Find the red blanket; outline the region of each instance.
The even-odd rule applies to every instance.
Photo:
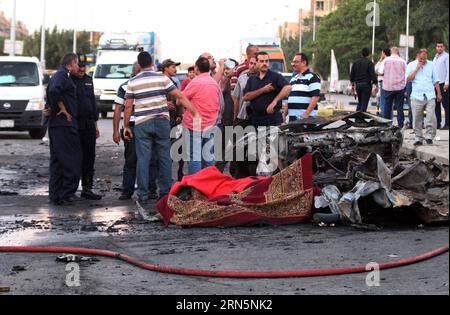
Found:
[[[170,223],[183,226],[202,227],[208,227],[221,226],[225,227],[244,226],[259,224],[279,225],[300,223],[310,219],[312,215],[313,200],[314,196],[312,170],[312,156],[308,155],[273,177],[251,178],[236,180],[229,176],[223,174],[214,167],[208,168],[193,176],[188,176],[174,186],[169,195],[158,203],[157,207],[164,219],[166,226]]]
[[[256,182],[266,179],[268,177],[253,178],[253,177],[237,180],[230,176],[222,173],[215,167],[209,167],[195,175],[189,176],[185,176],[181,182],[177,182],[172,188],[169,194],[172,195],[177,195],[182,187],[190,187],[194,188],[210,199],[235,193],[240,193]]]

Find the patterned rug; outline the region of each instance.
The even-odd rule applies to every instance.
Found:
[[[188,227],[228,227],[249,226],[261,224],[278,225],[295,224],[311,220],[314,198],[312,156],[307,155],[274,177],[256,178],[248,178],[240,180],[236,180],[229,176],[223,174],[215,167],[208,168],[193,176],[188,176],[174,186],[169,195],[158,203],[157,207],[166,225],[171,224]]]

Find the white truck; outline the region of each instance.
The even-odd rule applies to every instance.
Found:
[[[45,119],[43,114],[43,110],[45,106],[45,91],[43,79],[43,72],[38,59],[29,57],[0,57],[0,131],[28,131],[32,139],[42,139],[46,133]]]
[[[129,79],[132,73],[134,63],[137,62],[137,57],[139,53],[134,51],[114,51],[112,52],[104,53],[97,59],[97,63],[93,78],[94,82],[94,90],[98,108],[103,118],[106,118],[108,113],[114,111],[114,101],[119,87]]]
[[[118,89],[131,76],[133,64],[137,61],[137,55],[142,51],[147,51],[152,55],[154,62],[160,58],[161,46],[159,39],[153,31],[149,33],[107,33],[101,36],[97,50],[97,58],[96,69],[93,76],[96,100],[99,111],[104,119],[107,117],[108,113],[113,111],[115,97]]]

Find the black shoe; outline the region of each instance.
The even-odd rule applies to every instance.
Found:
[[[81,198],[83,198],[87,200],[92,200],[97,201],[102,199],[102,196],[96,194],[90,190],[86,190],[88,189],[84,190],[83,191],[81,194]]]
[[[414,146],[423,146],[423,142],[421,141],[416,141],[414,144]]]
[[[50,205],[59,205],[60,201],[60,199],[56,198],[58,199],[50,199],[49,201]]]
[[[449,125],[445,125],[441,130],[449,130],[450,128],[450,126]]]
[[[427,145],[433,145],[433,140],[429,139],[427,140],[426,141]]]
[[[57,202],[56,205],[61,206],[73,206],[75,204],[75,200],[72,198],[64,198],[66,199],[62,199]]]
[[[120,202],[121,201],[131,200],[134,194],[135,193],[127,192],[124,191],[119,198]]]

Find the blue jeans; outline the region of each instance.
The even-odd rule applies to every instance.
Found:
[[[444,83],[440,84],[440,88],[442,96],[442,101],[438,103],[436,99],[436,114],[438,126],[438,130],[442,128],[442,107],[444,108],[445,114],[445,126],[449,126],[450,122],[449,109],[449,91],[444,91],[445,84]]]
[[[185,129],[184,128],[183,135],[187,142],[188,141],[189,145],[188,147],[189,151],[187,155],[189,159],[188,163],[189,175],[193,175],[208,167],[214,166],[216,164],[214,147],[215,143],[215,132],[217,128],[214,127],[209,130],[202,132],[194,132],[193,130]]]
[[[124,142],[125,150],[124,154],[125,160],[123,171],[123,191],[132,195],[135,191],[137,162],[135,139],[127,140],[123,137],[123,131],[121,131],[122,135],[122,139]],[[158,161],[153,154],[149,170],[149,188],[150,194],[157,194],[157,184],[156,184],[158,173]],[[134,134],[134,125],[131,128]]]
[[[158,160],[159,172],[158,176],[159,182],[159,195],[162,197],[168,194],[172,185],[172,180],[171,171],[172,163],[170,151],[171,147],[170,131],[170,121],[166,119],[156,118],[136,126],[134,134],[136,142],[137,166],[137,177],[138,187],[137,196],[142,200],[147,200],[149,197],[150,168],[152,157]]]
[[[403,128],[405,119],[404,116],[404,104],[405,92],[406,91],[403,90],[399,91],[386,91],[386,102],[385,107],[382,113],[382,117],[386,119],[393,119],[393,106],[395,105],[397,109],[397,114],[398,124],[400,128]]]
[[[380,110],[381,114],[380,114],[382,117],[386,104],[386,92],[383,88],[383,82],[380,82]]]
[[[412,82],[408,82],[405,89],[405,94],[407,97],[408,108],[409,112],[408,114],[409,124],[411,128],[413,125],[413,113],[411,101],[412,87]]]

